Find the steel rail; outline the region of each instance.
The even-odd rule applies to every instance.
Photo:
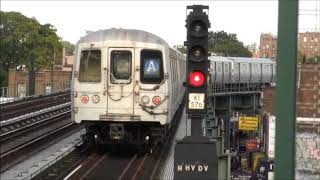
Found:
[[[30,102],[35,100],[39,100],[49,98],[53,98],[51,97],[58,96],[64,94],[69,94],[70,92],[70,90],[66,91],[62,91],[55,93],[47,95],[39,95],[26,97],[22,99],[15,101],[2,104],[0,104],[1,108],[3,109],[10,108],[14,107],[18,105],[24,105]]]
[[[51,123],[54,121],[60,120],[56,118],[58,118],[58,117],[70,114],[71,110],[68,110],[68,111],[58,114],[51,116],[31,124],[21,127],[5,133],[1,134],[0,135],[0,143],[4,142],[2,141],[7,141],[7,140],[15,137],[21,134],[25,133],[34,129],[35,128],[39,128],[39,126],[43,126],[47,124]]]
[[[131,167],[133,163],[137,158],[137,154],[135,154],[132,158],[128,164],[125,168],[124,170],[118,179],[118,180],[122,180],[127,172],[128,172],[129,168]]]
[[[50,143],[51,138],[55,139],[60,138],[62,132],[69,132],[74,131],[79,129],[79,127],[77,127],[77,125],[70,121],[70,123],[68,123],[61,127],[57,129],[55,129],[32,140],[22,144],[21,145],[10,150],[0,155],[0,161],[2,162],[1,167],[0,174],[17,163],[22,161],[18,159],[23,155],[24,156],[28,153],[28,149],[29,151],[34,150],[33,146],[37,143],[37,148],[39,148],[39,144],[48,143]],[[12,163],[15,159],[15,163],[13,165]],[[17,158],[18,160],[20,161],[16,162]]]

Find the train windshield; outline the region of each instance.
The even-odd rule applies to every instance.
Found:
[[[152,50],[142,50],[141,53],[141,67],[140,75],[141,79],[139,80],[143,83],[150,84],[160,84],[163,79],[163,65],[162,54],[160,51]]]
[[[81,82],[100,82],[101,80],[101,51],[99,50],[83,50],[82,52],[81,50],[80,61],[79,78],[77,79]]]
[[[130,51],[123,51],[116,50],[118,51],[112,51],[111,54],[111,72],[113,77],[111,78],[111,82],[115,83],[115,79],[122,80],[128,80],[131,78],[132,54]]]

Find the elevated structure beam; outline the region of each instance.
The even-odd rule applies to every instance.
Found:
[[[275,172],[275,179],[283,180],[284,179],[295,179],[295,144],[296,100],[296,75],[297,53],[297,35],[298,13],[298,0],[279,0],[278,33],[278,50],[277,79],[276,102],[276,115],[277,119],[276,124],[276,147],[275,159],[276,163]]]

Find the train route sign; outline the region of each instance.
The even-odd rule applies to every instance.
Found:
[[[155,59],[150,59],[146,61],[144,65],[144,71],[150,74],[159,73],[160,71],[160,66],[159,62]]]
[[[205,105],[204,107],[205,99],[205,94],[203,93],[189,93],[189,101],[188,105],[189,109],[204,109]]]
[[[259,118],[260,117],[250,116],[240,116],[239,119],[239,130],[258,130]]]

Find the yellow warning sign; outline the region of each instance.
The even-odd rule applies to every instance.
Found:
[[[258,130],[259,118],[259,117],[242,116],[240,116],[239,119],[239,129],[242,130]]]

